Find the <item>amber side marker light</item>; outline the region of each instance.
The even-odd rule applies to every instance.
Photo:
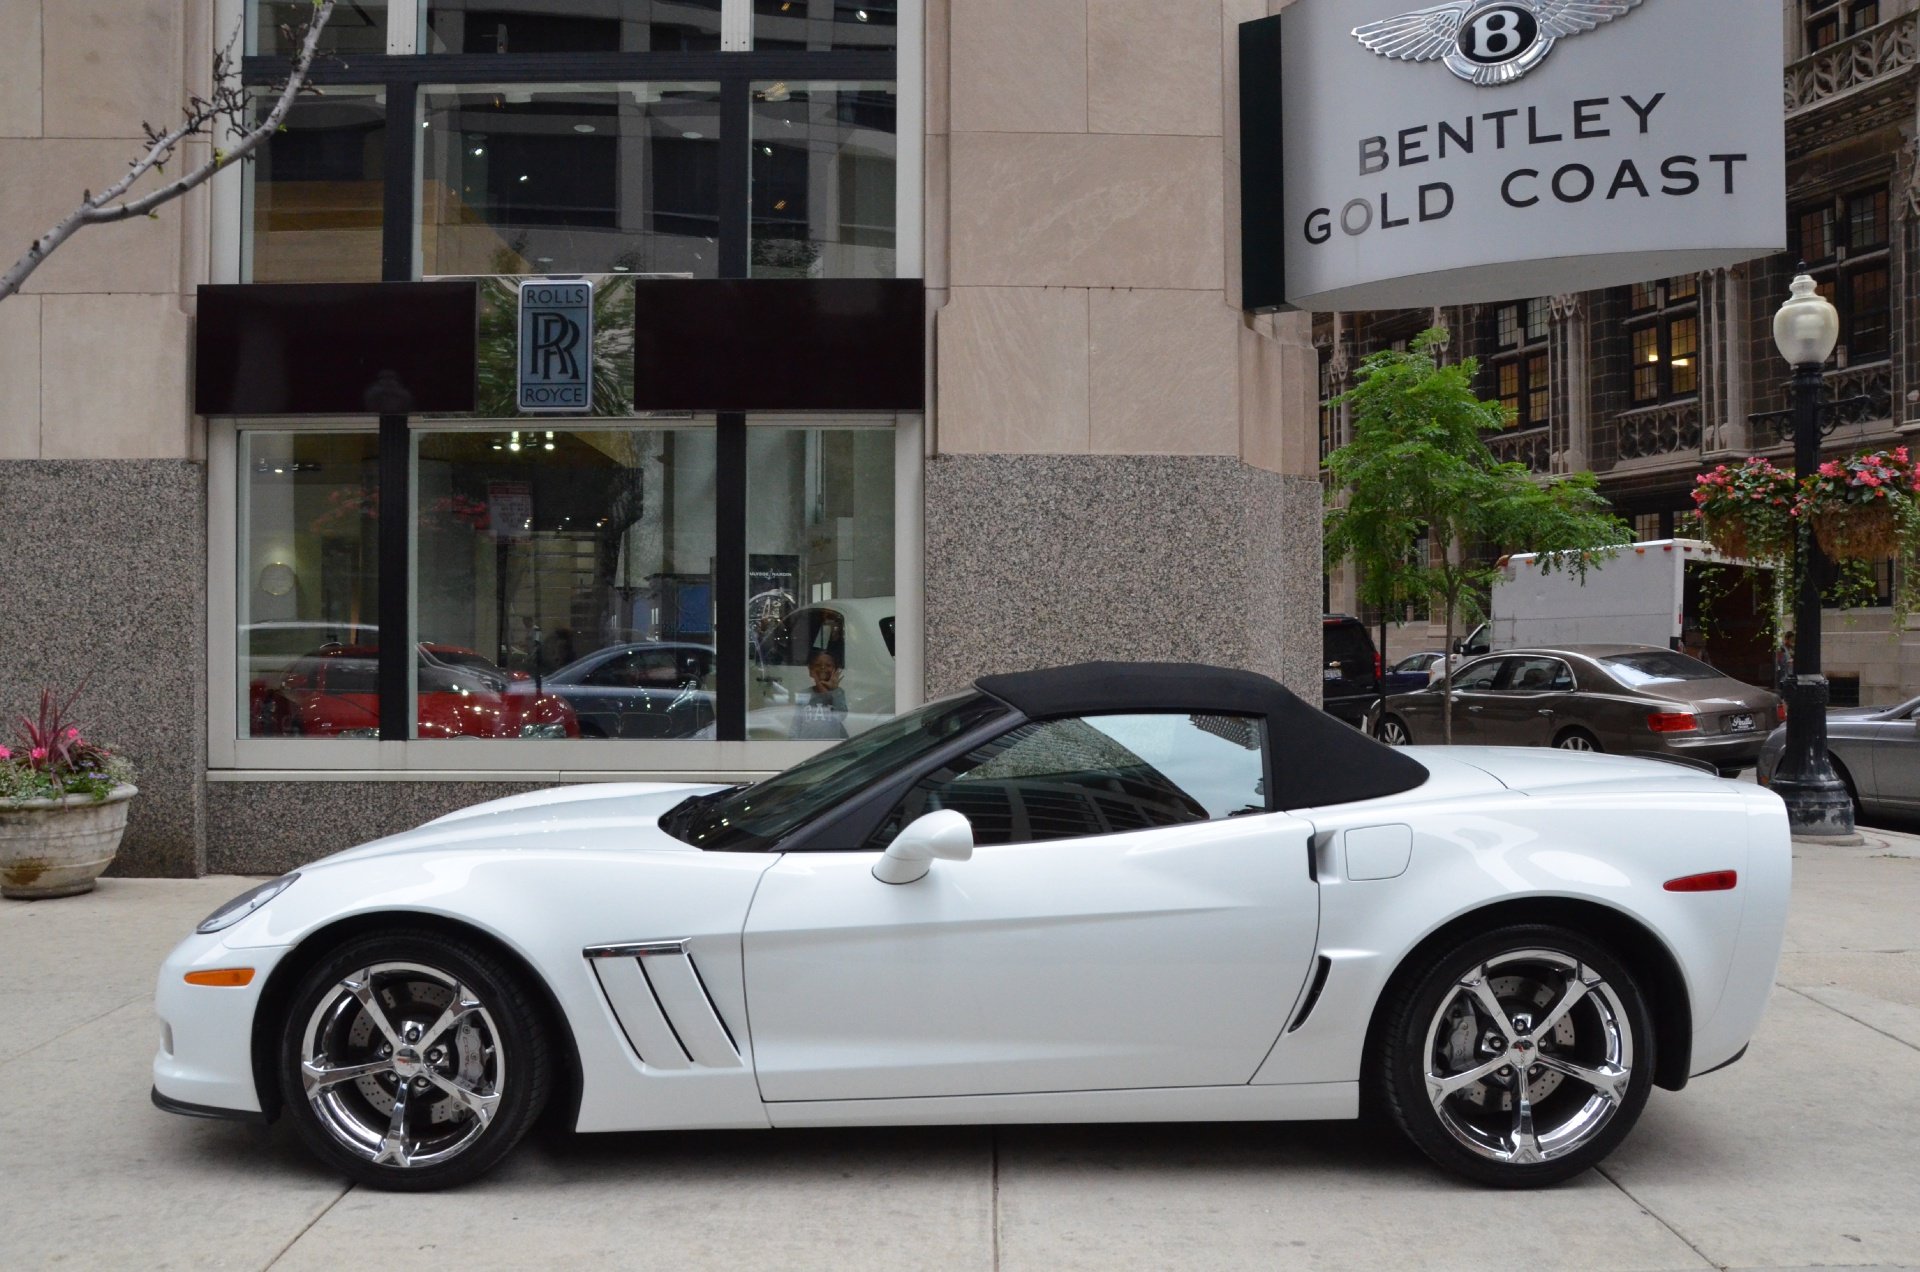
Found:
[[[1732,890],[1737,886],[1738,872],[1729,870],[1703,873],[1674,879],[1664,883],[1664,891],[1680,893],[1691,893],[1712,892]]]
[[[250,984],[255,974],[255,968],[229,968],[203,971],[194,971],[186,973],[184,978],[186,983],[200,986],[221,987],[244,987]]]

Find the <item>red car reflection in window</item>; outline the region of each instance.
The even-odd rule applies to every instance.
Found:
[[[561,697],[539,691],[524,673],[506,673],[472,650],[423,642],[416,657],[418,738],[578,738],[581,731],[574,711]],[[265,698],[258,734],[333,737],[378,737],[379,717],[377,646],[328,646],[297,660]]]

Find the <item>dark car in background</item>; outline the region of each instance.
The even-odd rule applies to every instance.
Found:
[[[1516,649],[1465,662],[1453,674],[1453,743],[1463,745],[1527,746],[1672,758],[1731,774],[1754,764],[1770,730],[1782,718],[1780,698],[1686,655],[1649,646],[1582,646],[1553,649]],[[1443,709],[1446,697],[1443,681],[1418,691],[1386,696],[1369,719],[1370,731],[1380,740],[1396,746],[1444,743]]]
[[[1380,696],[1383,666],[1371,635],[1358,619],[1347,615],[1323,614],[1323,709],[1328,713],[1358,728],[1364,727],[1367,714]]]
[[[701,736],[715,720],[713,683],[715,651],[711,645],[657,641],[622,644],[595,651],[544,677],[544,688],[566,700],[578,717],[582,737],[617,739],[677,739]]]
[[[1407,656],[1396,662],[1382,678],[1381,691],[1382,695],[1416,691],[1426,687],[1431,681],[1434,668],[1447,657],[1439,651],[1427,651]]]

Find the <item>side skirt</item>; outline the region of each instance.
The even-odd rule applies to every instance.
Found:
[[[1342,1120],[1359,1116],[1358,1082],[911,1098],[767,1103],[767,1112],[774,1127],[880,1126],[1234,1121]]]

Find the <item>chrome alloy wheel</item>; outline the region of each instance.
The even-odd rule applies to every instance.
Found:
[[[1443,999],[1428,1028],[1423,1050],[1426,1092],[1441,1125],[1457,1143],[1479,1157],[1504,1165],[1531,1165],[1568,1157],[1599,1137],[1627,1099],[1633,1076],[1634,1044],[1632,1018],[1619,994],[1592,968],[1569,955],[1546,949],[1525,949],[1496,956],[1466,973]]]
[[[457,1157],[484,1133],[499,1106],[506,1076],[506,1060],[499,1030],[486,1005],[462,982],[442,971],[416,963],[382,962],[348,974],[321,996],[300,1038],[300,1073],[304,1093],[320,1125],[346,1150],[370,1163],[407,1169],[430,1166]]]
[[[1411,745],[1411,738],[1405,725],[1399,719],[1390,717],[1377,726],[1376,739],[1389,746],[1401,747]]]
[[[1556,745],[1557,749],[1581,752],[1597,752],[1599,749],[1588,735],[1580,732],[1573,732],[1564,736]]]

